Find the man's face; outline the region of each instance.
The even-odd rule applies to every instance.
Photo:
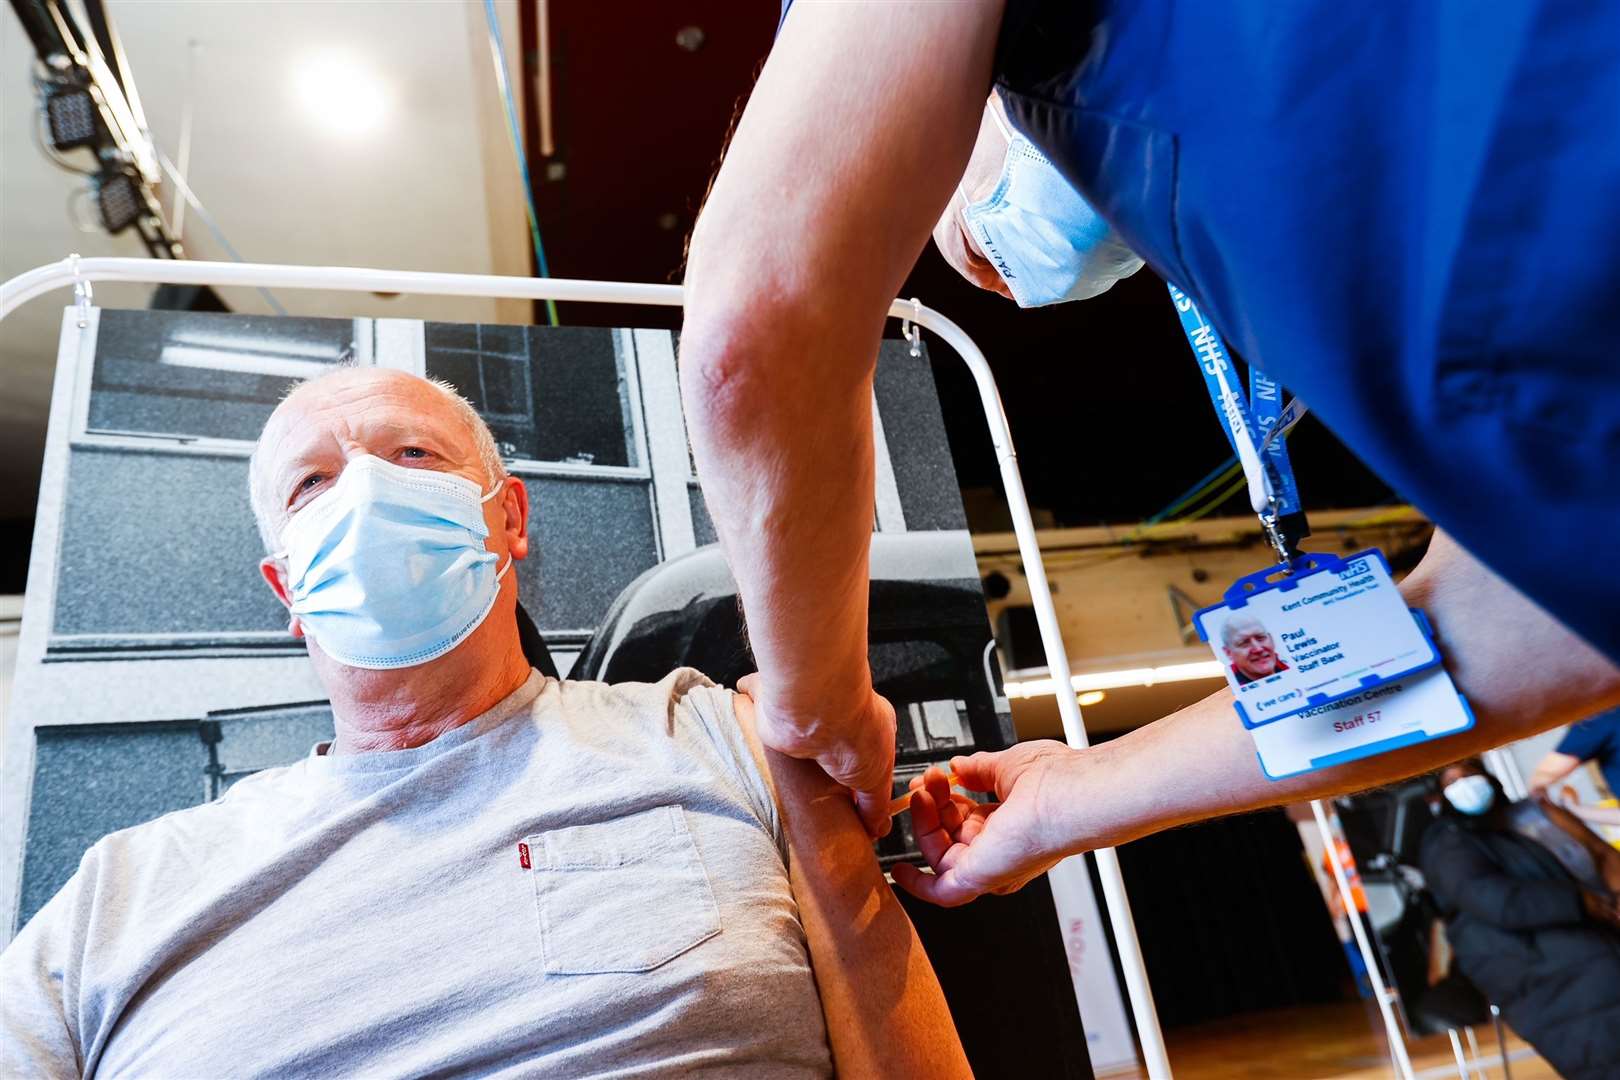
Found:
[[[1259,623],[1247,623],[1239,627],[1229,643],[1225,645],[1225,650],[1233,669],[1251,679],[1257,679],[1274,673],[1277,668],[1277,656],[1271,635]]]
[[[403,467],[447,473],[468,479],[486,493],[491,485],[474,433],[444,395],[421,379],[403,372],[372,368],[339,374],[293,392],[273,413],[259,440],[259,481],[273,531],[279,537],[289,521],[336,482],[349,462],[366,454]],[[519,480],[506,479],[507,494],[484,503],[483,512],[489,532],[485,547],[505,560],[508,555],[521,559],[526,555],[526,503]],[[273,590],[287,603],[284,569],[276,559],[266,559],[262,569]],[[297,636],[304,636],[295,616],[288,628]],[[514,524],[514,501],[523,505]]]

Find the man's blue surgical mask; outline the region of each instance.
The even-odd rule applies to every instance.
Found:
[[[1049,160],[1025,138],[1009,131],[994,107],[989,112],[1009,142],[1003,169],[997,185],[986,200],[971,204],[963,192],[965,224],[1021,308],[1037,307],[1096,296],[1143,267],[1143,262],[1071,186]]]
[[[1495,798],[1495,790],[1489,779],[1482,775],[1475,774],[1462,777],[1454,781],[1443,789],[1443,794],[1453,807],[1460,813],[1471,816],[1478,816],[1487,812],[1491,807]]]
[[[476,483],[458,476],[399,466],[368,455],[350,460],[335,483],[296,514],[281,532],[292,611],[322,651],[344,665],[372,669],[394,669],[422,664],[447,653],[471,635],[490,613],[511,559],[497,572],[497,556],[483,544],[489,533],[481,506],[501,490],[501,485],[484,495]]]

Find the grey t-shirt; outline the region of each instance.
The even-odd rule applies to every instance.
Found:
[[[618,1077],[696,1073],[769,1078],[831,1075],[825,1026],[787,873],[783,835],[774,804],[724,692],[686,669],[655,684],[560,683],[537,674],[489,713],[413,750],[309,758],[244,779],[219,800],[105,837],[86,854],[77,873],[0,956],[0,1068],[7,1076],[232,1077],[515,1075]]]

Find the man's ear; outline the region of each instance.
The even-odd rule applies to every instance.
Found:
[[[261,559],[259,566],[263,577],[282,605],[290,610],[291,605],[290,592],[286,584],[285,570],[278,558],[267,556]],[[299,620],[296,615],[289,615],[288,632],[296,638],[303,638],[304,634]]]
[[[505,516],[504,532],[508,550],[513,560],[524,560],[529,552],[528,526],[530,511],[530,504],[525,484],[518,477],[508,476],[500,504]]]

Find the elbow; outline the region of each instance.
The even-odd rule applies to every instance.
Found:
[[[840,414],[868,395],[882,324],[871,328],[864,341],[834,315],[790,291],[722,288],[708,280],[701,289],[690,290],[679,345],[679,375],[683,405],[695,444],[762,425],[771,426],[812,415]]]
[[[769,355],[768,330],[758,313],[707,312],[689,305],[680,335],[678,368],[681,396],[694,446],[746,425],[746,418],[768,408],[772,386],[768,375],[774,359]]]
[[[688,420],[701,427],[710,421],[780,408],[789,401],[806,408],[868,390],[887,307],[887,297],[867,304],[851,293],[843,276],[786,257],[778,237],[764,251],[746,242],[727,243],[730,232],[706,210],[694,233],[685,284],[684,314],[680,340],[679,375]]]

